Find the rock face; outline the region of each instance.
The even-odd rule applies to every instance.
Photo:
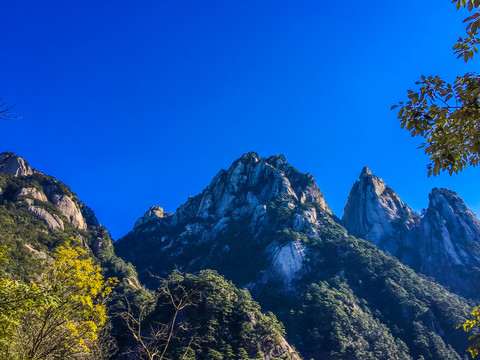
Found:
[[[165,214],[162,207],[154,206],[152,206],[142,217],[137,220],[134,226],[134,228],[136,228],[153,220],[162,218],[166,216],[170,216],[172,214],[166,213]]]
[[[219,218],[230,216],[235,219],[245,215],[251,215],[258,206],[264,205],[281,194],[285,195],[302,204],[307,202],[316,203],[324,211],[331,214],[322,194],[311,175],[301,173],[286,163],[284,156],[275,156],[265,159],[260,159],[256,153],[249,153],[244,155],[232,165],[228,171],[223,170],[218,173],[207,188],[198,196],[180,207],[174,215],[172,220],[174,224],[181,224],[195,217],[206,219],[210,217]]]
[[[51,177],[45,175],[37,171],[33,171],[24,159],[12,153],[0,153],[0,173],[10,176],[14,176],[20,178],[28,176],[29,180],[38,182],[36,187],[28,186],[23,186],[19,188],[11,195],[9,200],[23,203],[27,210],[31,211],[36,217],[44,221],[50,231],[55,231],[59,229],[64,230],[64,220],[68,221],[78,230],[87,230],[87,223],[83,215],[84,212],[89,220],[89,224],[93,226],[98,226],[98,222],[92,210],[80,202],[76,196],[63,184]],[[60,211],[56,214],[48,209],[48,203],[52,204]],[[0,199],[3,200],[3,196],[4,189],[0,189]],[[63,221],[60,215],[64,216]],[[38,202],[34,205],[35,200]]]
[[[15,194],[13,199],[14,201],[18,201],[27,198],[35,199],[42,202],[47,202],[48,200],[46,196],[43,192],[43,191],[33,187],[21,187]]]
[[[439,282],[447,286],[453,290],[465,296],[478,298],[480,287],[478,277],[480,266],[480,223],[457,194],[446,189],[435,188],[429,196],[429,205],[420,225],[418,240],[418,246],[419,256],[422,260],[418,270],[433,277]]]
[[[152,241],[162,245],[149,254],[142,255],[139,266],[152,267],[158,273],[176,261],[177,257],[188,257],[189,267],[184,266],[182,270],[189,271],[204,268],[209,262],[219,262],[226,272],[238,277],[241,284],[257,284],[253,290],[274,284],[286,293],[295,293],[295,282],[307,273],[306,252],[295,235],[285,229],[294,225],[303,233],[315,236],[316,230],[332,213],[325,201],[323,195],[311,175],[301,173],[286,162],[284,156],[274,156],[267,158],[261,158],[255,153],[248,153],[233,163],[228,170],[221,170],[202,193],[190,199],[172,215],[163,213],[163,209],[154,206],[137,222],[132,232],[118,242],[118,249],[132,254],[131,247],[145,246]],[[235,263],[249,268],[249,274],[241,274],[231,266]],[[241,264],[237,256],[238,251],[249,255],[249,259]],[[149,256],[165,258],[165,263],[159,264]],[[146,242],[142,245],[132,239],[144,238]],[[246,226],[238,227],[240,223]]]
[[[5,152],[0,154],[0,172],[7,175],[22,176],[32,175],[33,171],[28,164],[24,159],[12,153]]]
[[[73,201],[69,196],[56,194],[52,196],[52,202],[71,223],[78,229],[85,230],[87,227],[86,223],[79,208]]]
[[[268,284],[275,284],[275,282],[288,293],[291,293],[295,291],[295,281],[303,277],[307,273],[305,257],[305,247],[298,241],[294,241],[280,247],[278,243],[274,243],[267,249],[268,259],[268,267],[263,274],[262,278],[256,286],[264,286]]]
[[[350,192],[347,203],[344,210],[344,214],[341,221],[351,234],[357,237],[363,238],[378,246],[383,250],[398,256],[399,253],[405,253],[405,256],[414,257],[411,253],[409,244],[405,244],[403,240],[406,238],[408,233],[419,225],[420,221],[420,217],[401,201],[400,197],[379,178],[372,174],[366,166],[360,174],[359,180],[353,186]]]
[[[33,215],[44,222],[49,230],[55,232],[53,231],[60,230],[64,230],[64,224],[63,222],[58,215],[54,214],[52,214],[46,210],[37,206],[30,205],[27,208]]]
[[[403,203],[397,194],[381,180],[364,167],[359,179],[352,188],[342,219],[344,225],[352,235],[366,239],[384,250],[389,252],[414,269],[432,277],[457,293],[467,297],[480,297],[480,287],[471,286],[480,263],[480,223],[459,197],[454,192],[444,189],[434,189],[429,197],[430,202],[427,210],[422,218]]]

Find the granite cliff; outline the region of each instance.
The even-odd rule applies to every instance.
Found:
[[[480,282],[478,278],[480,263],[480,223],[457,194],[446,189],[434,188],[429,196],[429,206],[421,217],[401,201],[400,197],[379,178],[372,174],[368,169],[363,169],[359,179],[353,186],[348,199],[342,219],[342,223],[351,234],[366,239],[385,251],[389,252],[414,269],[433,278],[441,284],[466,297],[480,299]]]

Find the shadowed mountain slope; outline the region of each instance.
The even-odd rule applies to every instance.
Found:
[[[261,158],[255,153],[248,153],[233,163],[229,169],[220,171],[202,193],[191,198],[173,214],[165,214],[157,208],[138,221],[134,229],[116,243],[119,254],[136,265],[141,277],[148,283],[149,272],[163,276],[175,268],[184,271],[193,272],[203,269],[214,269],[239,286],[248,288],[263,307],[273,311],[286,326],[287,338],[305,358],[326,359],[417,359],[420,355],[427,359],[460,359],[466,351],[466,335],[455,327],[467,316],[471,305],[461,298],[415,272],[367,241],[350,236],[330,210],[313,178],[307,174],[303,174],[288,164],[283,156]],[[420,219],[392,195],[386,203],[406,214],[406,218],[397,217],[406,229],[416,224]],[[395,228],[390,231],[394,240]]]

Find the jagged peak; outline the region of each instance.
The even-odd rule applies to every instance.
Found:
[[[234,162],[232,166],[240,162],[248,164],[253,164],[261,162],[266,163],[276,168],[282,167],[282,165],[292,166],[287,163],[286,158],[283,154],[275,155],[270,156],[267,158],[260,157],[257,152],[249,152],[242,155],[239,159]]]
[[[371,175],[372,175],[372,173],[368,167],[363,167],[361,174],[360,175],[360,179],[362,176]]]
[[[433,207],[438,206],[439,203],[446,202],[458,202],[464,205],[464,201],[458,196],[456,192],[443,188],[433,188],[429,195],[429,208]]]
[[[136,228],[152,220],[156,219],[165,218],[163,217],[171,216],[172,214],[164,212],[163,208],[158,206],[151,206],[145,213],[142,217],[137,220],[134,226],[134,228]]]
[[[356,236],[364,238],[377,245],[381,245],[389,251],[395,253],[395,244],[391,241],[399,229],[393,226],[393,223],[402,224],[402,228],[406,230],[415,226],[419,220],[417,215],[405,204],[401,200],[399,196],[389,187],[385,184],[383,180],[372,174],[368,167],[364,167],[361,173],[358,181],[356,181],[351,190],[346,204],[342,218],[342,222],[350,233]]]
[[[454,191],[443,188],[434,188],[429,195],[429,204],[427,210],[427,212],[434,210],[445,214],[450,212],[455,213],[459,213],[467,214],[472,217],[476,219],[475,215],[467,206],[461,197]]]
[[[260,161],[260,157],[259,157],[258,153],[254,152],[249,152],[244,154],[243,154],[238,161],[242,161],[250,163],[255,163]]]
[[[287,164],[285,156],[282,154],[278,155],[274,155],[267,158],[266,161],[269,164],[275,167],[278,167],[284,164]]]
[[[356,182],[354,186],[367,187],[371,186],[377,195],[377,196],[381,196],[386,190],[392,190],[384,183],[383,179],[378,177],[372,173],[368,167],[363,167],[359,177],[359,181]]]
[[[18,156],[11,152],[4,152],[0,154],[0,172],[7,175],[22,176],[33,175],[33,170],[29,165],[22,157]]]
[[[293,201],[316,203],[328,214],[333,214],[326,203],[320,190],[311,175],[302,173],[286,162],[285,155],[275,155],[267,158],[261,157],[255,152],[250,152],[242,155],[239,159],[235,160],[228,169],[219,171],[202,193],[190,198],[183,204],[178,207],[172,218],[172,224],[182,224],[193,218],[209,218],[217,219],[227,216],[244,216],[253,214],[260,207],[264,207],[273,199],[282,194],[292,197]]]
[[[457,193],[451,190],[444,188],[439,188],[435,187],[435,189],[434,187],[429,195],[429,197],[437,195],[446,196],[452,196],[460,198],[457,194]]]

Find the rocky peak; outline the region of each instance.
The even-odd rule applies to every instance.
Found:
[[[480,265],[480,222],[456,193],[446,189],[434,188],[429,196],[429,205],[420,225],[417,245],[419,256],[422,260],[419,270],[424,273],[433,277],[442,284],[448,286],[454,291],[464,296],[476,298],[480,297],[480,281],[476,272]]]
[[[52,196],[51,201],[60,211],[72,224],[75,228],[83,230],[87,229],[87,225],[77,204],[73,201],[71,197],[64,195],[56,194]]]
[[[323,195],[311,175],[300,172],[287,163],[283,155],[269,157],[268,159],[260,158],[257,153],[251,152],[244,155],[233,163],[229,169],[220,171],[202,193],[188,200],[185,204],[178,208],[173,218],[173,222],[177,224],[186,222],[193,218],[209,218],[220,219],[226,216],[232,216],[236,218],[246,215],[252,215],[260,206],[264,206],[279,195],[283,194],[301,203],[310,202],[319,204],[322,209],[328,213],[332,213],[325,201]]]
[[[352,235],[364,238],[379,246],[383,249],[395,254],[398,249],[398,237],[403,233],[414,227],[419,221],[419,216],[412,211],[407,205],[403,203],[397,194],[385,184],[383,180],[372,174],[368,167],[364,167],[357,182],[353,186],[349,195],[342,219],[342,223]]]
[[[435,210],[448,220],[454,220],[451,216],[461,216],[469,225],[474,223],[474,227],[479,227],[480,224],[473,213],[468,208],[462,199],[453,191],[442,188],[434,188],[429,195],[429,204],[427,212]]]
[[[396,256],[404,263],[416,270],[434,278],[440,283],[462,296],[476,298],[480,297],[480,280],[477,281],[476,269],[480,268],[480,223],[459,196],[451,190],[434,188],[429,196],[429,205],[422,219],[400,200],[398,195],[379,178],[372,174],[368,168],[364,168],[350,193],[343,217],[342,222],[351,234],[365,239]]]
[[[47,198],[43,192],[43,191],[38,189],[34,187],[23,187],[19,189],[18,189],[13,198],[14,201],[25,200],[31,205],[33,204],[33,199],[43,202],[48,202]]]
[[[17,177],[22,176],[32,175],[33,171],[26,161],[22,157],[18,156],[13,153],[9,152],[5,152],[0,154],[0,173],[8,175],[13,175]]]
[[[303,277],[308,271],[306,250],[299,238],[309,236],[318,236],[317,230],[327,222],[335,222],[329,215],[333,215],[325,202],[323,195],[311,175],[302,173],[287,163],[283,155],[260,158],[257,153],[250,152],[240,157],[226,170],[221,170],[200,194],[190,198],[171,216],[165,217],[161,208],[153,207],[137,222],[133,230],[117,243],[120,252],[154,241],[160,257],[175,263],[180,255],[190,259],[187,266],[183,271],[196,271],[212,261],[221,263],[222,269],[236,278],[241,284],[257,292],[265,286],[276,286],[278,290],[289,294],[295,292],[297,280]],[[252,268],[248,274],[242,274],[234,271],[232,264],[251,264]],[[166,264],[158,264],[158,270]],[[146,257],[142,256],[140,261],[144,262]],[[145,239],[144,243],[136,239]]]
[[[361,178],[365,176],[372,175],[372,174],[369,168],[367,167],[363,167],[362,171],[360,175],[360,179]]]
[[[166,216],[170,216],[173,214],[165,213],[162,207],[154,206],[152,206],[142,217],[137,220],[134,226],[134,229],[139,227],[139,226],[149,222],[152,220],[157,219],[163,218]]]
[[[421,249],[426,259],[435,258],[435,262],[440,260],[457,265],[471,265],[480,266],[480,222],[468,208],[464,202],[455,192],[445,189],[434,188],[429,196],[429,205],[422,221],[420,230],[422,235]]]

